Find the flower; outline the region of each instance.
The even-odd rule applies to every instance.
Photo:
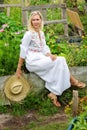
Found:
[[[2,27],[4,30],[7,26],[8,28],[8,24],[3,24]]]
[[[4,32],[4,29],[0,29],[0,32]]]
[[[16,35],[20,34],[22,32],[15,32]]]

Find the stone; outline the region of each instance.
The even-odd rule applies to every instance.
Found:
[[[37,75],[33,73],[30,72],[26,74],[24,72],[24,75],[28,81],[29,85],[30,85],[31,89],[30,93],[33,94],[39,94],[43,91],[44,91],[45,86],[45,82]],[[78,80],[85,82],[87,85],[87,66],[83,66],[79,67],[78,66],[76,67],[69,67],[71,74],[75,76]],[[5,81],[9,76],[1,76],[0,79],[0,105],[5,105],[3,104],[7,105],[5,104],[10,104],[9,100],[5,97],[3,90],[3,86]]]

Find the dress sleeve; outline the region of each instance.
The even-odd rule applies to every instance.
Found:
[[[50,49],[46,43],[45,36],[43,32],[44,40],[42,41],[44,41],[43,54],[50,53]]]
[[[22,38],[22,43],[20,45],[20,57],[24,59],[25,59],[28,49],[29,45],[31,41],[31,34],[28,30],[24,35],[23,40]]]

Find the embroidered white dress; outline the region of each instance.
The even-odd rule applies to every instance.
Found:
[[[40,34],[41,38],[40,40],[37,32],[35,32],[27,31],[24,36],[22,40],[22,42],[20,46],[20,57],[24,59],[25,59],[26,64],[26,68],[31,72],[33,72],[35,73],[42,78],[45,82],[45,87],[51,92],[57,95],[61,95],[63,92],[63,91],[67,89],[71,86],[70,81],[70,73],[67,65],[66,62],[65,58],[63,57],[58,56],[56,60],[52,61],[52,59],[51,58],[46,56],[45,54],[50,51],[49,47],[46,45],[45,36],[44,38],[44,34],[41,30]]]

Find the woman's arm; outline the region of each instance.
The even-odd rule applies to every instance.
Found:
[[[31,34],[28,30],[23,37],[22,42],[20,45],[20,54],[18,63],[16,73],[17,76],[20,77],[22,73],[22,70],[21,69],[26,56],[27,52],[31,39]]]
[[[19,79],[22,74],[22,70],[21,70],[24,60],[23,58],[19,58],[18,64],[16,72],[17,77],[19,77]]]

